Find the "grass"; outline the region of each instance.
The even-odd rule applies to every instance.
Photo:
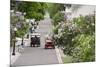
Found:
[[[64,64],[67,63],[72,63],[72,57],[70,56],[64,56],[66,57],[62,57],[62,60]]]

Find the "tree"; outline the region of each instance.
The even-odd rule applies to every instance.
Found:
[[[76,18],[79,19],[74,21],[80,29],[81,33],[76,36],[73,41],[74,43],[74,49],[72,51],[72,55],[75,59],[74,63],[75,62],[82,62],[95,61],[95,15],[93,14],[94,15],[89,15],[84,17],[82,16],[78,17],[80,18]]]
[[[73,61],[71,62],[85,62],[94,61],[95,59],[95,15],[89,15],[85,16],[81,16],[77,18],[75,18],[73,22],[70,26],[68,25],[66,25],[66,26],[61,33],[63,34],[59,37],[59,35],[58,33],[58,37],[56,37],[54,38],[55,42],[56,45],[60,47],[63,47],[63,50],[64,54],[69,55],[73,57]]]
[[[14,1],[10,2],[14,4],[13,5],[16,5],[17,9],[17,11],[23,12],[27,12],[26,13],[25,17],[29,19],[33,19],[33,18],[37,21],[38,21],[44,18],[45,11],[46,5],[45,3],[34,2],[20,1],[16,1],[12,2]],[[11,8],[14,9],[16,8]],[[14,6],[10,6],[12,7]]]
[[[65,10],[64,4],[60,4],[54,3],[50,4],[52,3],[47,3],[47,10],[49,13],[50,17],[52,20],[53,30],[54,34],[58,34],[58,30],[60,26],[59,23],[62,23],[60,22],[64,21],[64,14],[60,12]]]
[[[64,11],[65,9],[64,4],[60,4],[54,3],[50,4],[52,3],[47,3],[47,7],[49,7],[47,9],[49,13],[51,18],[53,18],[57,12],[58,13],[60,11]]]
[[[20,37],[21,37],[23,41],[23,37],[27,32],[29,28],[29,24],[25,22],[25,19],[21,19],[21,16],[17,16],[14,12],[12,13],[11,14],[11,18],[10,16],[11,24],[11,31],[10,29],[11,37],[11,47],[13,43],[13,40],[15,40],[15,37]],[[14,30],[13,31],[14,27],[17,27],[16,36],[15,35]]]
[[[54,15],[53,20],[53,22],[52,22],[54,26],[59,25],[57,24],[61,23],[61,21],[64,21],[64,14],[60,12],[58,12]]]
[[[26,20],[26,18],[29,19],[36,19],[34,20],[38,21],[44,18],[45,11],[46,5],[47,4],[35,2],[19,1],[11,0],[11,10],[14,10],[14,14],[17,10],[18,11],[22,13],[26,13],[25,18]],[[22,22],[25,22],[25,20],[24,20],[22,21],[21,22],[19,25],[21,25],[21,28],[18,28],[18,32],[17,30],[16,35],[17,37],[21,37],[23,40],[23,36],[25,35],[29,28],[28,27],[29,24],[25,23]],[[14,15],[12,16],[11,17],[11,26],[16,27],[16,26],[20,21],[20,20],[19,16]],[[11,40],[13,39],[13,35],[12,37],[13,33],[12,35],[11,33]],[[10,32],[12,33],[12,31]]]

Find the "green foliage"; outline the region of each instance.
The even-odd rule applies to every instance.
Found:
[[[56,42],[54,42],[58,47],[62,47],[63,49],[64,54],[71,56],[73,56],[73,58],[74,58],[72,62],[84,62],[95,61],[95,15],[89,15],[85,16],[81,16],[77,18],[74,18],[72,25],[68,26],[70,25],[66,25],[66,26],[61,33],[62,35],[59,37],[60,36],[54,37],[54,41]],[[74,23],[76,26],[73,26]]]
[[[17,28],[16,36],[19,37],[20,37],[24,36],[26,32],[27,32],[29,28],[28,29],[29,25],[29,24],[24,21],[26,20],[22,20],[21,21],[20,16],[16,16],[15,13],[11,13],[10,19],[11,21],[11,26],[12,26],[11,30],[11,37],[13,40],[14,36],[14,33],[12,33],[13,32],[15,31],[13,30],[14,26],[15,28],[17,24],[20,23],[21,28]]]
[[[65,56],[61,58],[63,59],[62,60],[64,64],[69,63],[71,63],[73,59],[72,58],[71,56]]]
[[[56,26],[56,28],[55,26],[53,30],[54,34],[58,34],[58,30],[59,26]]]
[[[19,1],[11,0],[11,10],[12,10],[16,11],[14,12],[19,11],[23,13],[25,12],[26,13],[25,18],[32,19],[34,18],[37,22],[38,21],[44,18],[45,10],[45,9],[47,5],[45,3],[31,2],[23,1]],[[28,33],[27,32],[29,28],[28,29],[29,26],[28,25],[30,24],[24,23],[23,24],[24,20],[20,23],[22,24],[21,28],[18,28],[17,32],[16,30],[16,36],[18,37],[22,37],[26,34],[24,33]],[[21,22],[20,21],[19,17],[15,15],[12,15],[11,13],[11,26],[15,27],[17,23]],[[13,32],[12,34],[13,30],[11,30],[11,43],[14,38],[15,40],[14,36],[14,34]]]
[[[95,15],[89,15],[84,17],[82,16],[78,17],[80,18],[75,18],[74,21],[74,23],[76,23],[81,32],[82,33],[89,34],[93,34],[94,32],[92,31],[95,31]]]
[[[19,37],[23,37],[27,32],[29,28],[29,27],[28,23],[23,23],[23,26],[17,30],[19,31],[16,32],[16,36]]]
[[[47,9],[50,14],[50,17],[53,18],[57,12],[58,13],[60,11],[66,10],[65,9],[65,8],[63,4],[52,3],[51,5],[51,3],[47,3],[48,9]]]
[[[10,22],[14,27],[16,24],[19,20],[17,16],[10,16],[10,17],[11,22]]]
[[[95,15],[90,15],[83,17],[84,16],[80,16],[79,18],[76,19],[78,20],[74,20],[74,21],[80,29],[81,33],[82,34],[79,34],[75,37],[73,41],[74,43],[74,47],[75,47],[72,51],[72,55],[75,59],[74,62],[78,62],[83,61],[81,62],[95,61]]]
[[[19,37],[22,38],[27,32],[29,28],[29,24],[24,21],[26,20],[20,20],[20,17],[15,15],[13,12],[10,17],[10,19],[11,23],[10,21],[11,25],[10,35],[11,37],[10,36],[11,40],[10,38],[11,43],[11,47],[12,46],[15,39],[15,37]],[[15,28],[17,24],[19,24],[20,22],[21,28],[17,28],[16,34],[15,36],[14,30],[14,26]],[[12,14],[13,14],[13,15],[12,16]]]
[[[29,19],[31,19],[35,18],[36,20],[37,21],[43,19],[44,17],[46,6],[46,4],[44,3],[34,2],[20,1],[16,1],[14,2],[10,2],[13,3],[15,7],[11,6],[12,7],[14,7],[12,9],[16,10],[15,9],[18,11],[22,12],[26,12],[26,13],[25,17]],[[18,8],[16,8],[16,7],[17,7]]]
[[[55,14],[53,18],[53,24],[54,26],[58,25],[58,23],[64,20],[64,14],[63,14],[59,12]]]
[[[92,35],[81,34],[75,37],[75,42],[77,43],[74,43],[74,47],[76,47],[71,51],[73,52],[72,55],[75,59],[73,59],[77,61],[73,61],[75,62],[78,62],[83,61],[81,62],[95,61],[95,36],[94,35],[90,36]],[[76,60],[76,59],[77,59],[78,60]]]

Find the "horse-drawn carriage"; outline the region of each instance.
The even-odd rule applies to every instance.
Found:
[[[31,46],[36,47],[34,46],[40,47],[40,34],[38,33],[32,33],[31,36],[31,42],[30,46],[33,47]]]

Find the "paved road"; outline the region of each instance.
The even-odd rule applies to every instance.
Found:
[[[29,47],[25,47],[24,51],[23,51],[21,56],[14,62],[16,63],[13,63],[13,67],[16,66],[25,66],[29,65],[27,66],[35,65],[50,64],[58,64],[59,63],[57,57],[55,49],[44,49],[44,38],[45,34],[46,34],[51,31],[51,28],[52,26],[50,22],[50,19],[44,19],[46,20],[42,20],[39,25],[40,28],[38,30],[41,34],[41,47],[35,47],[37,48]]]

